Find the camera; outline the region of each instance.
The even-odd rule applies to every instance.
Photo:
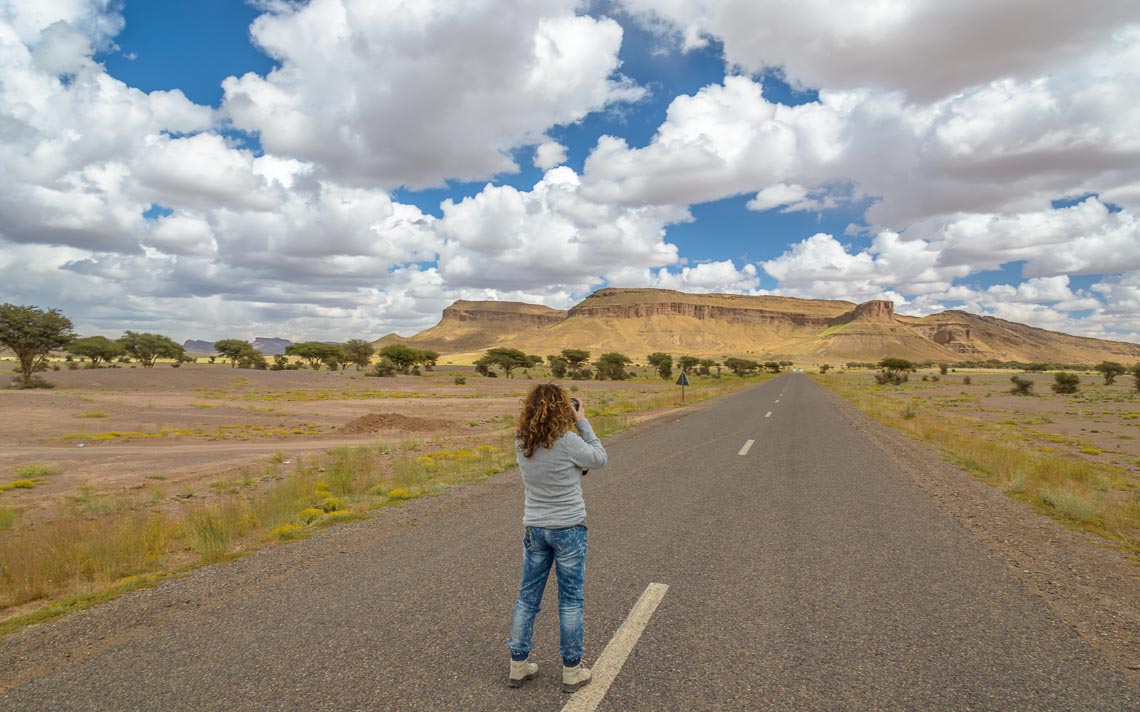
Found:
[[[576,398],[572,397],[571,396],[570,401],[575,410],[579,408],[580,405],[580,401]]]

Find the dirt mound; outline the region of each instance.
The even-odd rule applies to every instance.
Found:
[[[443,429],[451,424],[448,420],[421,418],[396,414],[372,413],[353,419],[335,431],[341,434],[364,434],[382,431],[393,430],[405,432],[419,432]]]

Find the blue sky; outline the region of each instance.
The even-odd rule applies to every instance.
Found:
[[[679,0],[664,8],[647,0],[502,2],[480,8],[429,0],[414,4],[336,0],[302,2],[46,0],[0,12],[0,22],[18,42],[0,45],[12,79],[0,87],[0,193],[0,300],[62,308],[85,334],[156,329],[180,338],[353,338],[426,329],[454,299],[508,299],[566,308],[604,285],[843,299],[891,299],[899,312],[920,315],[954,307],[1076,334],[1140,341],[1140,95],[1140,12],[1133,3],[1106,0],[1093,12],[1026,21],[1015,8],[921,0],[893,5],[872,18],[853,3]]]

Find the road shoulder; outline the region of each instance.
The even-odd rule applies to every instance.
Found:
[[[1105,545],[1092,535],[1068,529],[1010,499],[1006,494],[942,459],[936,449],[869,418],[843,398],[824,388],[827,397],[854,427],[876,445],[945,510],[1000,559],[1029,592],[1043,599],[1063,622],[1071,627],[1109,662],[1136,683],[1140,681],[1140,576],[1126,555]]]

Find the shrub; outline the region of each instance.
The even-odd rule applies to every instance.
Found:
[[[395,363],[386,357],[383,357],[378,363],[373,366],[372,370],[364,374],[369,377],[392,377],[396,376],[398,369]]]
[[[207,562],[220,560],[225,557],[232,543],[241,533],[248,520],[243,503],[236,501],[231,501],[216,505],[200,506],[189,513],[186,520],[186,528],[191,546]]]
[[[295,538],[304,531],[303,527],[296,524],[286,524],[276,528],[269,532],[269,536],[284,540],[290,540]]]
[[[312,507],[309,507],[302,510],[299,514],[300,520],[306,524],[311,524],[325,515],[325,511],[321,509]]]
[[[972,381],[971,377],[967,375],[963,379],[963,384],[966,385],[971,385]]]
[[[15,469],[15,474],[22,479],[31,479],[41,477],[46,477],[58,474],[61,470],[57,467],[33,463],[28,463]]]
[[[35,483],[31,480],[25,479],[9,481],[8,483],[0,484],[0,492],[1,492],[13,489],[31,489],[35,487]]]
[[[873,375],[877,384],[884,385],[900,385],[908,381],[909,377],[905,371],[897,370],[883,370]]]
[[[1055,374],[1055,382],[1051,387],[1054,392],[1060,394],[1070,394],[1078,392],[1078,387],[1080,382],[1080,378],[1077,374],[1069,372],[1060,372]]]
[[[12,381],[9,387],[16,389],[53,389],[55,385],[38,376],[32,376],[25,378],[21,376],[16,376]]]
[[[0,530],[10,529],[12,527],[19,516],[20,510],[8,506],[0,505]]]
[[[1015,395],[1032,395],[1033,381],[1029,379],[1023,378],[1016,376],[1012,376],[1010,380],[1014,384],[1014,388],[1010,392]]]
[[[1129,369],[1117,362],[1105,361],[1094,367],[1094,371],[1100,372],[1103,376],[1105,385],[1110,385],[1114,384],[1116,376],[1126,374]]]
[[[1096,504],[1080,494],[1071,489],[1059,486],[1055,486],[1040,490],[1039,496],[1042,501],[1064,516],[1078,522],[1087,522],[1097,518],[1099,510]]]
[[[387,495],[388,500],[393,501],[409,499],[413,498],[414,494],[407,488],[396,488],[389,491]]]
[[[455,376],[454,381],[455,385],[466,385],[466,378],[463,376]]]

